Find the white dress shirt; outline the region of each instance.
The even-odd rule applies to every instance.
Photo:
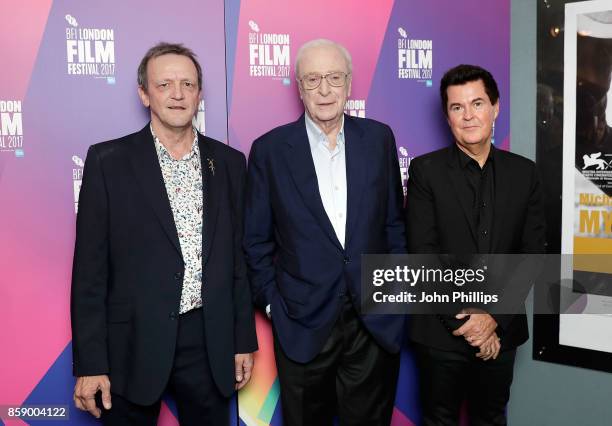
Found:
[[[319,191],[325,211],[332,224],[336,235],[343,248],[345,243],[347,204],[347,191],[346,168],[344,122],[343,116],[341,128],[336,138],[336,147],[330,151],[330,143],[324,132],[305,113],[305,120],[306,128],[317,177]]]

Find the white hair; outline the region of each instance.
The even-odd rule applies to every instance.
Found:
[[[299,78],[299,64],[305,51],[312,48],[323,46],[330,46],[336,48],[343,56],[346,62],[348,74],[352,74],[352,62],[351,55],[345,47],[338,43],[332,41],[328,39],[324,39],[315,39],[307,42],[302,45],[299,49],[296,56],[295,67],[295,74],[296,78]]]

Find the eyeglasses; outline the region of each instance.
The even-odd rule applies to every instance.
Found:
[[[342,72],[331,72],[323,75],[314,73],[305,75],[301,79],[297,79],[302,83],[303,88],[307,90],[313,90],[319,87],[324,77],[330,86],[337,87],[341,87],[345,85],[348,78],[350,74]]]

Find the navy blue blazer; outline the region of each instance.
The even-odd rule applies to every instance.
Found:
[[[373,120],[345,116],[344,127],[346,142],[347,214],[345,249],[339,242],[322,203],[303,114],[297,121],[274,129],[259,138],[253,143],[249,157],[244,245],[253,296],[257,305],[263,309],[270,303],[273,327],[282,348],[289,358],[298,362],[309,362],[320,352],[341,310],[344,294],[351,298],[355,307],[359,310],[361,297],[360,281],[361,255],[369,253],[406,253],[405,225],[403,219],[403,196],[394,136],[389,126]],[[401,316],[367,315],[360,319],[378,343],[389,352],[399,352],[405,318]]]

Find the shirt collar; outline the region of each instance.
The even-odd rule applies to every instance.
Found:
[[[328,140],[327,136],[311,118],[309,117],[308,113],[304,113],[306,129],[311,150],[315,149],[318,144],[323,143],[327,147],[329,141]],[[338,149],[343,146],[345,142],[344,123],[344,115],[343,113],[341,127],[336,139]]]
[[[170,154],[166,148],[160,141],[153,129],[150,123],[150,130],[153,137],[157,153],[159,158],[166,157],[170,159],[174,159]],[[198,133],[194,126],[193,128],[194,138],[190,151],[186,154],[180,159],[174,161],[183,161],[191,159],[195,155],[199,155],[198,140]]]
[[[458,160],[459,165],[463,168],[467,167],[470,162],[474,161],[478,166],[478,164],[475,160],[460,149],[455,142],[455,150],[457,154]],[[485,166],[489,162],[494,161],[494,156],[496,149],[492,143],[490,149],[486,162],[485,160]],[[480,166],[477,167],[480,168]]]

